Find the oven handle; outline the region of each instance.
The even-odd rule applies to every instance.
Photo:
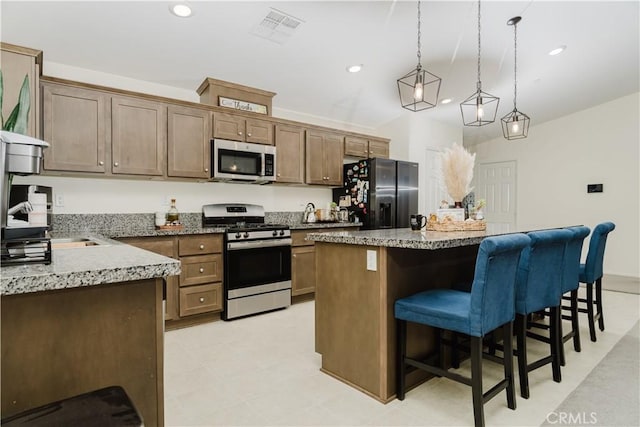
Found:
[[[227,248],[229,251],[251,249],[267,247],[276,247],[291,246],[292,242],[292,238],[285,238],[283,239],[261,240],[248,241],[232,242],[227,243]]]

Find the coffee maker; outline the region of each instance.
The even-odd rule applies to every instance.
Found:
[[[49,264],[51,260],[51,243],[46,234],[49,225],[39,223],[35,225],[27,221],[14,218],[14,214],[18,212],[28,213],[34,209],[28,198],[10,207],[11,184],[13,175],[28,175],[39,174],[41,170],[43,151],[49,144],[41,140],[7,131],[0,131],[0,198],[1,246],[0,256],[1,264],[6,265],[32,263],[42,263]]]

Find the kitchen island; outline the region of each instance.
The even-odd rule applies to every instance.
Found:
[[[146,425],[162,426],[164,422],[163,389],[163,278],[180,274],[180,262],[108,239],[101,239],[99,245],[64,249],[53,248],[51,265],[32,264],[2,268],[1,291],[1,413],[6,417],[34,407],[112,385],[122,386],[142,416]]]
[[[445,232],[415,231],[408,229],[396,229],[334,232],[310,234],[307,239],[315,241],[316,257],[315,337],[316,351],[322,355],[322,371],[348,384],[385,403],[395,398],[396,331],[393,308],[396,300],[427,289],[454,287],[464,289],[472,282],[477,251],[480,243],[485,237],[504,233],[489,226],[486,231]],[[435,348],[432,328],[416,324],[408,324],[407,354],[412,357],[425,356]],[[427,376],[419,369],[408,376],[407,386],[423,382]]]

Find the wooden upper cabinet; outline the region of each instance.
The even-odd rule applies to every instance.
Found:
[[[304,183],[304,170],[305,162],[304,158],[305,148],[305,130],[301,127],[277,124],[275,128],[276,164],[276,181],[290,183]]]
[[[5,121],[9,116],[11,112],[18,103],[20,91],[26,75],[29,82],[29,92],[30,108],[28,114],[26,134],[33,137],[39,137],[40,133],[40,121],[39,117],[40,109],[38,105],[39,101],[40,86],[39,79],[41,73],[42,55],[42,51],[22,47],[5,43],[0,43],[0,66],[2,70],[3,84],[3,90],[2,115]]]
[[[109,161],[107,155],[109,124],[108,94],[94,90],[42,82],[43,104],[43,134],[44,140],[50,143],[50,147],[44,150],[44,169],[49,170],[103,173],[107,170],[106,165]]]
[[[376,157],[381,158],[389,158],[389,144],[387,141],[361,138],[357,137],[345,136],[344,153],[347,156],[351,156],[361,158],[372,158]]]
[[[211,111],[173,105],[169,105],[167,110],[168,122],[168,128],[167,147],[168,151],[167,162],[167,175],[173,177],[200,178],[210,178],[210,169]]]
[[[306,183],[336,186],[342,185],[343,151],[344,137],[340,135],[325,132],[313,131],[307,131],[306,136]]]
[[[167,108],[165,104],[136,98],[124,97],[112,97],[112,174],[124,174],[162,176],[166,165],[165,155],[167,134]]]
[[[243,142],[259,143],[260,144],[273,145],[273,122],[266,120],[254,119],[236,115],[223,113],[214,113],[214,129],[213,134],[215,138],[218,138]]]
[[[389,158],[389,142],[381,140],[369,140],[369,157],[374,158]]]

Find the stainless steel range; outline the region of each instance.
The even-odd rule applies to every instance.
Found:
[[[291,304],[291,235],[288,225],[264,224],[264,208],[258,205],[242,204],[211,204],[203,206],[203,227],[222,226],[227,227],[225,238],[223,298],[224,304],[222,319],[227,320],[287,307]]]

